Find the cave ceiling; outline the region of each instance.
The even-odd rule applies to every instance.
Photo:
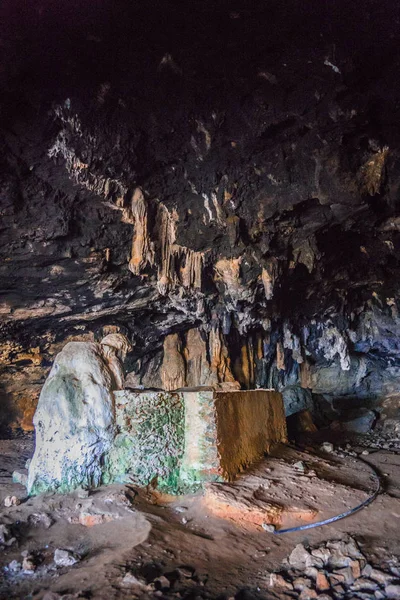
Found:
[[[219,322],[225,335],[245,337],[260,327],[275,337],[308,336],[315,361],[324,344],[316,341],[318,326],[330,328],[343,369],[349,369],[349,354],[362,353],[397,364],[400,235],[399,186],[400,181],[399,10],[395,2],[343,2],[132,2],[124,1],[3,2],[1,9],[0,122],[0,336],[5,365],[24,366],[24,352],[37,348],[48,366],[54,344],[113,324],[135,340],[134,359],[159,350],[165,335]],[[376,334],[364,335],[366,314]],[[343,334],[348,349],[338,350]]]

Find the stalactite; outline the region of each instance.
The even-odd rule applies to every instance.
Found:
[[[181,342],[178,334],[172,334],[165,337],[164,342],[164,356],[161,371],[161,379],[163,387],[166,391],[172,391],[186,386],[186,372],[185,363],[181,351]]]
[[[266,299],[271,300],[273,296],[275,283],[278,276],[278,261],[274,258],[270,258],[267,262],[267,264],[263,267],[261,276],[265,292]]]
[[[171,214],[163,204],[160,203],[157,218],[157,232],[160,255],[159,259],[160,261],[158,272],[158,290],[163,295],[167,294],[170,288],[177,285],[181,285],[187,289],[201,289],[202,279],[202,272],[204,264],[204,253],[194,251],[188,248],[175,243],[177,214],[173,213]],[[176,264],[182,265],[177,270]]]

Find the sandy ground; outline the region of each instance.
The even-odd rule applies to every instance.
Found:
[[[372,565],[381,566],[400,557],[400,455],[386,450],[373,451],[361,457],[365,463],[351,456],[315,454],[308,450],[281,448],[239,478],[235,483],[224,486],[213,484],[206,493],[178,498],[161,497],[149,490],[136,490],[122,486],[104,487],[89,494],[47,495],[27,499],[22,485],[12,483],[11,474],[15,469],[22,470],[33,449],[33,438],[26,436],[11,440],[0,440],[0,523],[7,525],[17,541],[0,549],[0,598],[43,599],[49,589],[61,595],[99,599],[133,598],[139,596],[178,598],[272,598],[267,582],[269,572],[280,569],[282,562],[298,543],[312,545],[353,536]],[[365,500],[376,484],[366,463],[372,465],[381,475],[382,491],[373,503],[356,514],[332,524],[305,531],[277,535],[262,528],[262,514],[268,524],[271,505],[283,507],[280,526],[291,526],[332,516]],[[24,550],[33,555],[36,564],[33,573],[11,572],[8,566],[13,560],[22,563]],[[70,550],[79,560],[74,566],[62,567],[54,565],[54,551],[58,548]],[[153,582],[152,590],[130,585],[124,577],[130,573],[142,581]],[[5,508],[3,498],[11,494],[21,498],[21,505]],[[156,578],[165,574],[174,582],[166,591]],[[50,527],[43,514],[48,515],[52,523]]]

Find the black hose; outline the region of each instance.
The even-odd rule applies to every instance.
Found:
[[[295,527],[277,530],[274,530],[273,534],[277,535],[299,531],[301,531],[332,523],[342,519],[351,515],[357,512],[365,507],[375,500],[381,489],[380,477],[375,469],[368,463],[361,459],[357,459],[361,461],[369,467],[377,483],[376,489],[372,495],[363,502],[355,507],[345,512],[330,518],[317,522],[299,526]]]

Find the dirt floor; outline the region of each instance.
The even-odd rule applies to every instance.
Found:
[[[319,440],[301,450],[283,446],[231,484],[211,484],[203,494],[174,498],[157,495],[153,490],[137,490],[130,486],[111,486],[88,493],[83,490],[64,496],[52,494],[27,499],[24,486],[12,482],[12,471],[22,472],[33,450],[33,437],[22,437],[0,441],[0,564],[0,598],[54,599],[61,598],[125,599],[139,597],[158,598],[282,598],[319,599],[354,598],[400,598],[400,456],[395,449],[364,449],[374,441],[369,438],[355,438],[346,446],[344,441],[331,452],[321,451]],[[329,572],[336,567],[331,554],[339,550],[326,550],[326,542],[351,539],[358,544],[359,559],[348,555],[337,567],[358,564],[364,571],[349,583],[338,585],[347,573]],[[342,520],[321,527],[278,535],[279,529],[326,519],[364,502],[376,488],[377,482],[368,464],[379,472],[382,488],[380,494],[368,507]],[[297,544],[310,548],[322,547],[331,557],[322,564],[309,553],[299,561],[297,555],[305,550]],[[3,504],[7,496],[16,496],[22,503],[8,507]],[[317,584],[312,577],[329,577],[329,588]],[[381,569],[378,582],[371,567]]]

